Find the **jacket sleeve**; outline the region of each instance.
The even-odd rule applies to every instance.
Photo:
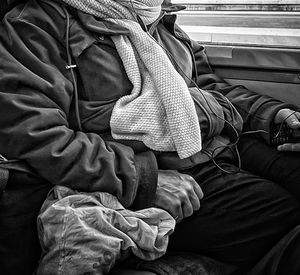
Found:
[[[203,46],[193,40],[191,44],[195,59],[197,72],[196,75],[196,81],[199,87],[203,89],[219,91],[229,99],[234,105],[242,116],[244,122],[243,129],[245,131],[264,130],[269,134],[259,134],[268,144],[270,140],[270,128],[272,127],[273,119],[278,111],[283,108],[297,108],[291,104],[287,104],[268,96],[258,94],[240,85],[230,85],[213,72]]]
[[[39,176],[53,184],[62,185],[82,191],[97,191],[108,192],[117,196],[121,203],[126,207],[133,205],[138,208],[149,206],[155,194],[157,178],[157,165],[153,152],[146,152],[136,155],[130,147],[114,142],[105,142],[96,133],[86,133],[72,130],[69,125],[68,118],[70,107],[72,102],[73,90],[70,73],[65,67],[67,63],[66,52],[64,45],[64,20],[54,22],[44,10],[39,7],[35,7],[26,12],[25,8],[18,8],[11,11],[4,19],[0,27],[0,54],[1,58],[0,67],[0,151],[6,158],[23,160],[33,168]]]

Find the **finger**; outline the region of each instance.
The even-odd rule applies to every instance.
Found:
[[[299,118],[298,113],[300,116],[299,112],[294,112],[296,111],[287,108],[279,110],[274,119],[274,122],[277,123],[281,123],[286,121],[289,125],[292,125],[293,123],[298,124],[299,120]]]
[[[192,183],[191,186],[191,187],[189,191],[188,192],[190,202],[192,206],[193,210],[199,210],[200,208],[200,199],[196,193],[194,187]],[[199,188],[198,184],[197,185]],[[200,190],[201,192],[201,187]]]
[[[294,128],[292,129],[299,128],[300,126],[300,122],[296,114],[295,112],[295,114],[291,115],[285,120],[286,122],[289,126],[289,127]]]
[[[190,201],[192,205],[194,211],[195,210],[199,210],[200,208],[200,200],[194,191],[192,191],[190,195]]]
[[[165,200],[166,205],[160,207],[168,211],[171,215],[176,221],[177,223],[181,221],[183,218],[182,205],[182,201],[178,198],[173,197],[173,199],[168,201],[167,203]]]
[[[282,123],[285,119],[287,117],[291,114],[292,111],[290,109],[284,108],[286,109],[282,109],[278,111],[275,117],[274,122],[280,124],[278,123]]]
[[[194,190],[196,194],[200,201],[202,199],[204,195],[201,188],[197,182],[195,181],[193,177],[190,177],[190,181],[192,184]]]
[[[163,193],[159,192],[156,194],[154,205],[156,207],[166,210],[176,221],[177,222],[183,219],[182,207],[182,203],[180,199],[174,196],[174,194],[164,190],[164,192]]]
[[[277,147],[278,151],[285,151],[296,152],[300,152],[300,143],[288,143],[280,145]]]
[[[298,111],[296,112],[295,113],[295,114],[299,121],[300,121],[300,112]]]
[[[171,214],[176,221],[176,223],[178,223],[183,220],[184,217],[182,206],[181,204],[179,205],[174,206],[176,207],[172,207]]]
[[[297,117],[298,121],[300,122],[300,112],[296,112],[294,115]],[[297,125],[299,126],[294,128],[300,128],[300,123]]]
[[[193,207],[190,201],[191,200],[185,200],[182,205],[183,218],[185,218],[191,216],[193,213]]]

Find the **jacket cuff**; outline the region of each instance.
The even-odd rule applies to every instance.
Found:
[[[151,207],[153,203],[156,191],[157,186],[158,170],[156,158],[152,152],[144,152],[135,155],[135,162],[136,172],[138,183],[138,187],[135,199],[131,207],[135,209],[141,209]]]
[[[270,144],[271,132],[271,130],[274,124],[274,119],[278,111],[284,108],[294,109],[298,108],[294,105],[286,103],[276,102],[274,105],[274,101],[269,101],[262,105],[255,116],[256,118],[251,121],[251,130],[263,130],[267,132],[265,133],[260,134],[260,135],[264,140],[267,144]]]

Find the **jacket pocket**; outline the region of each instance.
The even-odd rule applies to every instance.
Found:
[[[81,28],[74,23],[71,29],[70,46],[75,62],[77,66],[76,70],[78,79],[79,95],[79,99],[96,102],[99,101],[116,101],[122,96],[130,94],[132,90],[132,85],[128,78],[121,59],[111,38],[110,35],[104,35],[100,33],[91,33]]]

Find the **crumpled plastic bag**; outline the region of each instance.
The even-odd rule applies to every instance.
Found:
[[[38,232],[43,252],[37,270],[37,274],[47,275],[70,274],[106,274],[113,267],[117,260],[126,258],[131,253],[144,260],[154,260],[165,254],[167,248],[169,236],[174,230],[175,221],[169,213],[161,209],[155,208],[149,208],[137,211],[131,211],[124,208],[113,195],[101,192],[87,193],[78,192],[62,186],[56,186],[49,194],[42,207],[38,219]]]

